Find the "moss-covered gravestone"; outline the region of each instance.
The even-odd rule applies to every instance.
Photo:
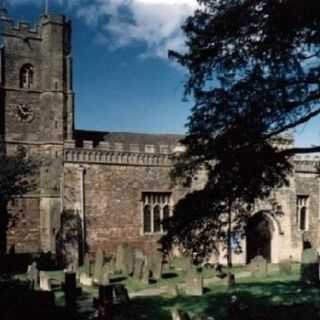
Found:
[[[317,250],[313,248],[308,248],[303,250],[302,254],[301,265],[301,281],[307,284],[311,284],[318,283],[319,281],[319,256]]]

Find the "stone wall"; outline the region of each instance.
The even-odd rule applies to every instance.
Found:
[[[17,199],[10,205],[9,210],[12,217],[9,230],[7,234],[7,238],[8,248],[14,246],[16,252],[23,253],[35,253],[39,252],[41,248],[40,235],[40,211],[39,198],[35,197],[29,198],[25,198]]]
[[[129,242],[133,245],[147,250],[154,245],[159,238],[159,235],[143,235],[143,215],[142,192],[171,192],[169,176],[170,167],[150,166],[106,165],[93,164],[85,166],[85,172],[83,177],[84,205],[87,244],[90,252],[95,252],[98,247],[102,248],[108,252],[112,252],[120,242]],[[81,212],[81,173],[83,169],[77,164],[67,164],[65,167],[64,208],[78,208]],[[183,191],[174,190],[171,197],[172,204],[176,202],[178,198],[182,196]]]

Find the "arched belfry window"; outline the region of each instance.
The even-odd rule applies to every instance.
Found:
[[[143,208],[143,233],[161,233],[165,231],[163,224],[163,221],[171,216],[171,192],[145,192],[142,194]]]
[[[26,64],[24,65],[23,65],[20,71],[20,87],[23,88],[29,89],[32,88],[34,81],[34,69],[32,65],[30,64]]]

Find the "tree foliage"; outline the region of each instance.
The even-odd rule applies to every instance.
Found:
[[[271,191],[288,183],[287,178],[291,171],[291,155],[299,152],[320,151],[319,146],[308,149],[290,148],[283,150],[279,145],[279,135],[285,135],[288,131],[320,114],[320,2],[316,0],[198,0],[202,7],[186,20],[183,29],[187,39],[187,49],[186,53],[169,52],[169,55],[188,70],[188,78],[185,85],[185,94],[192,97],[195,103],[187,124],[188,132],[182,143],[186,147],[186,151],[177,157],[173,177],[183,183],[188,183],[200,172],[204,170],[208,176],[204,188],[186,196],[176,207],[174,217],[166,222],[168,233],[162,240],[166,247],[177,241],[198,253],[210,250],[224,235],[225,229],[219,226],[226,224],[225,214],[232,211],[236,213],[233,218],[248,217],[257,199],[265,199],[270,195]]]

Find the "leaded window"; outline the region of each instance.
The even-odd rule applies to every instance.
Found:
[[[171,194],[163,192],[145,192],[142,194],[143,208],[143,233],[162,233],[164,230],[163,224],[163,220],[169,218],[171,214]]]

